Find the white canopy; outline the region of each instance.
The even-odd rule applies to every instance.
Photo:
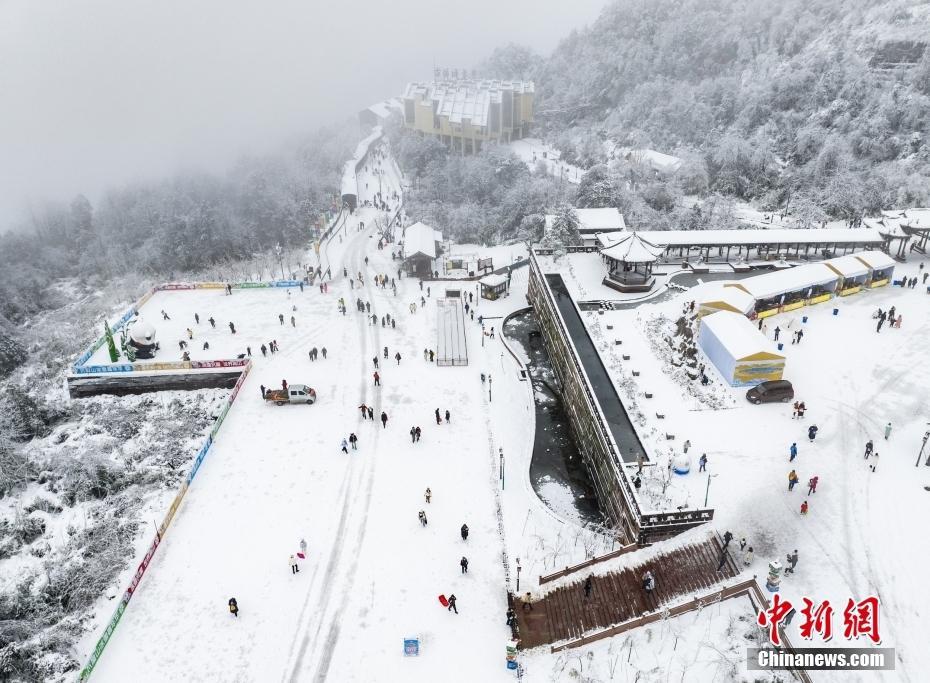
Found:
[[[637,232],[632,232],[606,249],[602,249],[601,253],[609,258],[626,263],[652,263],[663,253],[664,248],[651,243],[641,238]]]
[[[826,260],[824,263],[839,275],[845,278],[851,278],[867,276],[869,272],[869,268],[859,259],[854,255],[846,255]]]
[[[882,270],[886,268],[895,266],[896,262],[889,256],[883,252],[879,251],[867,251],[855,254],[855,257],[872,271],[877,270]]]
[[[783,354],[779,353],[774,343],[770,340],[747,318],[743,315],[728,311],[719,311],[701,318],[701,327],[707,327],[725,348],[732,358],[738,361],[748,359],[757,354],[764,353],[777,357],[784,358]]]
[[[834,283],[839,279],[837,273],[822,263],[813,263],[791,268],[769,272],[765,274],[747,278],[728,286],[741,288],[758,300],[770,299],[786,293],[800,291],[806,288]]]
[[[755,299],[748,293],[740,288],[726,285],[731,283],[723,283],[717,282],[700,285],[700,291],[697,300],[700,307],[704,308],[735,311],[747,316],[755,308]]]

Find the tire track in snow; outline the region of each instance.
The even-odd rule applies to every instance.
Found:
[[[365,461],[367,471],[363,476],[365,480],[365,491],[361,499],[362,507],[359,511],[361,515],[358,526],[358,533],[353,546],[356,550],[348,570],[345,575],[345,582],[338,605],[334,609],[330,619],[330,625],[326,637],[316,650],[322,649],[313,680],[319,683],[326,680],[331,662],[339,636],[340,630],[338,617],[344,613],[346,604],[355,580],[360,552],[367,528],[366,522],[371,501],[376,459],[373,455]],[[380,331],[377,325],[372,325],[375,344],[375,354],[377,355],[381,347]],[[365,290],[369,301],[373,300],[372,291],[373,278],[369,276],[365,281]],[[375,453],[382,431],[375,428],[375,435],[372,445]],[[363,370],[361,392],[364,398],[367,383],[367,371]],[[376,412],[381,410],[381,392],[375,392]],[[353,268],[359,269],[360,254],[354,253]],[[367,353],[362,356],[363,369],[366,366]]]
[[[335,547],[330,557],[319,588],[322,592],[319,608],[316,612],[320,617],[312,637],[314,644],[318,643],[318,636],[327,620],[327,611],[332,594],[332,587],[336,570],[340,564],[345,543],[340,542],[344,534],[350,515],[353,511],[350,504],[359,500],[349,495],[345,495],[343,502],[340,524],[334,537]],[[300,674],[311,640],[309,618],[306,626],[300,628],[295,636],[295,641],[304,634],[294,663],[285,674],[285,680],[296,681],[301,678]],[[365,333],[367,319],[363,316],[358,318],[359,337],[361,341],[360,359],[362,374],[359,390],[362,402],[364,402],[367,384],[367,359],[369,335]],[[333,647],[338,638],[339,628],[335,619],[330,618],[330,627],[326,639],[328,646],[325,669],[317,672],[325,680]],[[366,490],[370,494],[374,471],[373,458],[369,458],[364,461],[358,479],[365,479]],[[362,513],[360,538],[364,536],[364,524],[371,496],[366,494]],[[357,234],[354,241],[361,242],[363,251],[368,238],[367,231]],[[357,562],[357,555],[351,566],[351,575],[347,575],[348,583],[347,588],[351,587]],[[353,246],[353,265],[357,266],[360,259],[358,247]],[[380,430],[376,430],[372,445],[375,447],[380,437]],[[366,293],[370,296],[370,284],[365,284]],[[353,458],[352,462],[354,471],[358,459]],[[343,604],[348,593],[346,589],[342,597]],[[353,490],[357,490],[358,486],[352,486]],[[363,237],[364,241],[359,240],[359,236]],[[380,409],[380,398],[377,402]],[[374,336],[378,336],[376,328]],[[341,607],[336,610],[337,615]]]

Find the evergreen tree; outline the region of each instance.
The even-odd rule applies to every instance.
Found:
[[[111,329],[107,321],[105,321],[105,336],[109,354],[111,362],[116,363],[120,357],[116,347]]]

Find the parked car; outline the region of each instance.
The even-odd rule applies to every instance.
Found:
[[[790,402],[794,397],[794,392],[792,384],[786,380],[776,380],[763,382],[748,390],[746,396],[749,401],[757,405],[762,403],[775,402]]]
[[[281,389],[267,389],[264,395],[265,400],[280,406],[289,403],[299,403],[311,405],[316,401],[316,393],[314,389],[308,386],[300,384],[295,384],[289,385],[287,390]]]

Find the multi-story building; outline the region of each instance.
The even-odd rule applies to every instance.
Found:
[[[473,80],[452,80],[424,83],[416,82],[407,84],[403,97],[405,127],[427,135],[434,135],[452,150],[465,154],[479,152],[483,145],[491,141],[507,142],[527,136],[533,119],[534,84],[527,81]]]

